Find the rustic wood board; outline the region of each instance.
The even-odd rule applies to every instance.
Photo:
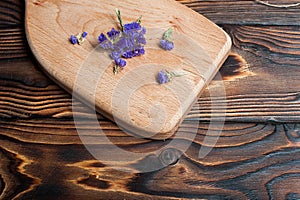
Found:
[[[54,0],[50,1],[28,0],[26,7],[26,34],[32,51],[39,62],[48,75],[64,88],[91,106],[95,105],[96,110],[115,121],[122,127],[138,135],[160,139],[170,137],[176,130],[183,118],[208,82],[212,79],[227,56],[231,46],[230,38],[224,31],[204,17],[177,2],[169,0],[137,1],[120,1],[114,0],[104,3],[100,1],[68,1]],[[137,58],[131,59],[125,69],[117,75],[113,74],[113,62],[106,53],[98,48],[97,37],[101,32],[105,32],[118,25],[114,11],[116,7],[122,11],[123,21],[132,22],[142,15],[143,19],[142,25],[147,28],[146,39],[147,37],[146,55]],[[159,48],[159,42],[164,32],[171,26],[175,28],[174,38],[176,48],[172,51],[164,51]],[[168,84],[160,85],[156,82],[156,74],[162,69],[166,69],[185,75]],[[81,46],[72,46],[68,40],[70,35],[85,31],[89,33],[88,41]]]

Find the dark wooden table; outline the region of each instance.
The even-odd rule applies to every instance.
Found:
[[[178,0],[215,22],[230,34],[234,44],[231,54],[221,69],[222,78],[215,78],[208,88],[217,87],[224,82],[227,97],[210,97],[208,89],[204,93],[181,126],[185,128],[179,142],[193,142],[180,158],[176,149],[166,149],[159,155],[151,155],[152,151],[167,145],[172,139],[161,141],[142,139],[129,136],[120,130],[115,124],[99,115],[98,118],[102,128],[112,143],[127,151],[149,153],[147,157],[127,165],[128,172],[117,170],[103,162],[94,158],[82,143],[77,133],[72,114],[72,97],[44,75],[31,53],[26,40],[24,28],[24,2],[19,0],[0,0],[0,7],[0,199],[185,199],[300,199],[300,32],[300,6],[284,7],[279,8],[250,0],[201,1],[187,0]],[[198,157],[199,149],[206,144],[204,140],[212,115],[218,115],[219,111],[224,109],[224,100],[227,104],[226,122],[217,143],[209,154],[203,158]],[[77,127],[90,130],[91,134],[98,128],[98,124],[89,119],[88,109],[78,101],[74,105],[83,119]],[[153,172],[141,173],[137,166],[154,164],[167,165]],[[298,3],[294,0],[269,0],[277,5]],[[193,141],[189,141],[185,135],[196,130],[197,134]],[[97,147],[110,154],[109,144],[102,144]],[[217,106],[211,108],[211,101]]]

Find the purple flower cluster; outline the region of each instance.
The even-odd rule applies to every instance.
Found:
[[[160,42],[160,44],[161,48],[162,48],[168,51],[172,50],[174,47],[174,43],[171,41],[164,39],[163,38]]]
[[[87,32],[83,32],[82,35],[83,38],[86,38],[87,36]]]
[[[82,43],[86,38],[88,34],[87,32],[83,32],[82,34],[79,34],[75,36],[76,35],[71,35],[70,38],[70,42],[74,45],[78,43],[78,44],[82,44]]]
[[[179,74],[172,71],[164,70],[162,70],[158,72],[157,76],[157,80],[159,84],[164,84],[172,81],[174,78],[183,76],[184,75],[186,74]]]
[[[70,39],[71,43],[75,45],[76,43],[77,45],[77,38],[73,35],[71,35]]]
[[[131,22],[133,23],[125,24],[123,27],[123,31],[126,32],[130,31],[131,30],[136,30],[134,29],[138,30],[142,29],[141,28],[140,24],[137,22]]]
[[[161,70],[161,72],[160,70],[157,76],[157,80],[159,84],[164,84],[170,82],[169,76],[168,75],[165,71]]]
[[[107,32],[107,34],[110,39],[114,39],[118,37],[120,33],[120,31],[116,30],[113,28],[112,27],[111,31]]]
[[[172,35],[174,30],[172,26],[171,28],[170,28],[164,33],[163,37],[160,42],[160,45],[162,49],[169,51],[173,49],[174,47],[173,37]]]
[[[102,48],[107,50],[111,50],[110,57],[115,61],[116,65],[122,68],[126,66],[126,62],[124,59],[132,58],[138,56],[145,54],[144,46],[146,43],[145,34],[147,30],[137,22],[132,22],[123,26],[123,32],[119,31],[112,28],[107,34],[101,33],[98,38],[99,43]]]

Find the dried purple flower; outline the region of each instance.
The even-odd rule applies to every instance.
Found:
[[[123,23],[120,10],[116,9],[116,12],[120,25],[122,31],[118,31],[113,28],[108,32],[107,31],[107,36],[103,33],[100,34],[98,38],[100,45],[103,49],[111,49],[112,51],[110,57],[115,61],[116,65],[114,68],[114,73],[117,74],[122,68],[126,66],[127,62],[123,59],[127,59],[145,54],[144,46],[146,43],[145,35],[146,29],[140,25],[142,16],[137,21],[123,25]]]
[[[160,44],[161,48],[162,48],[169,51],[173,49],[174,47],[174,43],[167,40],[162,39],[160,42]]]
[[[70,36],[70,41],[73,45],[77,44],[77,38],[73,35]]]
[[[114,74],[120,73],[118,72],[123,69],[126,65],[127,64],[125,60],[120,58],[117,58],[115,61],[115,65],[113,69]]]
[[[107,37],[102,33],[101,33],[98,38],[99,43],[101,43],[107,40]]]
[[[142,27],[141,27],[140,23],[136,22],[132,22],[132,23],[125,24],[123,27],[123,32],[125,32],[125,33],[131,30],[141,30]]]
[[[70,40],[71,43],[75,45],[75,44],[79,44],[79,45],[83,44],[83,43],[85,40],[87,36],[87,32],[83,32],[83,33],[75,35],[71,35]]]
[[[144,27],[142,27],[141,32],[141,34],[144,34],[142,35],[146,34],[146,28]]]
[[[118,31],[113,28],[112,27],[111,31],[107,32],[107,34],[110,39],[114,39],[119,36],[120,32],[121,31]]]
[[[157,79],[159,84],[164,84],[170,81],[166,72],[162,70],[160,71],[159,72],[157,76]]]
[[[110,56],[113,60],[115,60],[119,58],[121,57],[119,56],[121,56],[119,52],[115,51],[113,51]]]
[[[122,57],[127,59],[130,58],[134,57],[133,53],[130,49],[130,51],[124,52],[122,55]]]
[[[170,28],[164,33],[163,37],[160,42],[160,44],[161,48],[162,48],[169,51],[173,49],[174,48],[174,44],[172,35],[174,30],[172,26],[171,28]]]
[[[83,32],[82,35],[83,38],[86,38],[88,34],[87,32]]]
[[[119,58],[115,60],[116,65],[122,68],[126,66],[127,62],[123,59]]]
[[[141,47],[139,50],[139,54],[142,55],[146,54],[145,53],[144,47]]]
[[[178,74],[174,72],[166,70],[161,70],[157,75],[157,80],[159,84],[162,84],[167,83],[171,81],[176,77],[180,77],[186,74]]]

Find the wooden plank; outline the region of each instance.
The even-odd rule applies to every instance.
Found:
[[[29,50],[27,44],[24,28],[7,28],[3,29],[0,29],[0,60],[8,59],[23,58],[28,57],[29,53]]]
[[[233,53],[220,70],[224,80],[216,81],[211,84],[212,87],[224,83],[226,88],[227,116],[227,120],[250,121],[280,121],[288,118],[292,121],[298,121],[299,109],[294,105],[299,103],[299,94],[300,82],[296,74],[300,73],[299,63],[300,53],[299,48],[300,36],[299,31],[296,27],[274,26],[226,26],[224,27],[231,36],[234,44]],[[209,104],[202,104],[202,107],[209,106]],[[203,97],[209,95],[206,92]],[[292,112],[286,113],[286,109]],[[223,108],[216,105],[219,109]]]
[[[108,163],[104,163],[94,159],[81,143],[72,120],[57,121],[50,118],[42,120],[17,120],[13,122],[0,122],[1,154],[1,180],[3,184],[1,196],[2,199],[17,197],[24,198],[62,198],[74,199],[91,198],[97,196],[101,199],[117,199],[121,197],[133,199],[148,198],[166,199],[205,198],[261,199],[273,198],[278,199],[290,195],[296,195],[300,193],[298,186],[300,169],[299,164],[300,160],[299,141],[299,125],[293,124],[272,125],[249,123],[240,124],[230,123],[226,124],[220,135],[218,142],[209,155],[202,159],[197,158],[208,129],[208,124],[195,124],[187,121],[182,124],[188,129],[196,127],[198,133],[188,150],[179,158],[175,156],[176,163],[153,172],[139,173],[140,168],[136,168],[141,164],[147,165],[157,162],[169,162],[169,158],[177,154],[173,149],[167,149],[169,155],[165,158],[163,150],[160,155],[152,155],[152,151],[167,145],[172,139],[164,141],[153,141],[131,137],[120,131],[116,131],[116,127],[108,122],[102,124],[106,134],[110,139],[110,143],[100,143],[96,146],[103,151],[109,151],[111,145],[117,145],[130,152],[145,152],[145,158],[132,163],[123,162],[128,172],[112,169]],[[91,137],[95,136],[94,132],[97,128],[98,123],[91,123],[87,126],[88,121],[80,123],[79,128],[87,129]],[[180,137],[177,142],[182,143],[190,142],[187,137]]]
[[[221,24],[228,24],[251,25],[296,25],[296,26],[300,25],[298,20],[300,17],[299,10],[299,6],[292,7],[286,8],[279,8],[267,6],[260,3],[258,3],[254,0],[227,0],[223,1],[217,0],[202,1],[198,0],[176,0],[185,5],[202,14],[208,18],[216,23]],[[290,5],[295,4],[300,2],[297,0],[269,0],[263,2],[268,2],[272,4],[279,5]]]
[[[213,100],[214,108],[211,110],[211,99],[209,96],[209,91],[205,91],[205,95],[200,98],[197,103],[188,114],[186,119],[190,120],[209,121],[213,114],[216,118],[220,109],[226,110],[226,120],[229,121],[276,122],[295,122],[299,121],[299,93],[295,92],[288,92],[279,94],[273,93],[266,94],[260,93],[237,94],[227,95],[226,100],[227,107],[224,107],[224,98],[222,97]],[[72,101],[70,96],[66,92],[54,85],[50,85],[44,88],[25,86],[15,82],[7,81],[0,81],[0,92],[1,96],[0,101],[1,118],[7,120],[10,118],[37,118],[41,117],[68,118],[72,117]],[[93,117],[88,108],[77,101],[74,105],[78,115],[89,118]],[[247,84],[252,84],[248,82]]]
[[[196,0],[176,0],[184,5],[185,5],[202,14],[208,18],[216,23],[221,24],[244,24],[277,25],[299,25],[299,21],[300,15],[298,11],[299,7],[283,8],[277,8],[271,7],[256,3],[255,0],[227,0],[223,1],[217,0],[202,1]],[[8,0],[2,0],[0,3],[0,27],[22,26],[24,18],[24,1]],[[298,3],[298,0],[269,0],[265,2],[267,2],[279,5],[287,4],[291,4]]]
[[[300,51],[299,47],[300,41],[300,31],[298,27],[290,26],[229,26],[228,31],[231,36],[236,47],[244,51],[246,51],[258,56],[258,57],[266,59],[266,63],[271,65],[274,64],[283,68],[286,67],[293,67],[297,69],[299,65]],[[227,26],[223,27],[226,29]]]
[[[24,15],[25,11],[24,7],[25,5],[24,1],[8,0],[1,0],[0,5],[0,28],[9,27],[13,27],[22,25],[24,22]]]

